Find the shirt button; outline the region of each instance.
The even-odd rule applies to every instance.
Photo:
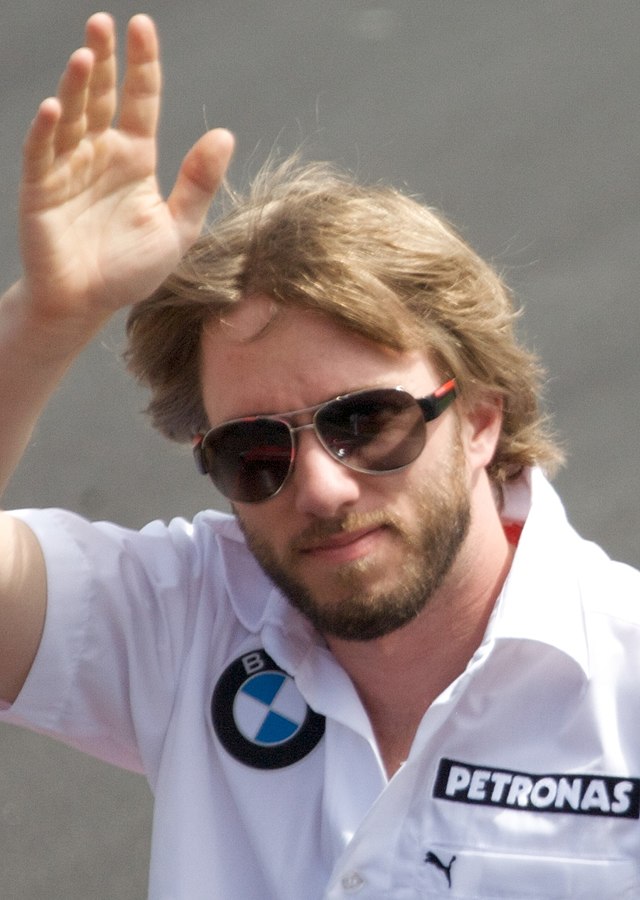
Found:
[[[344,890],[351,893],[356,892],[364,886],[365,882],[364,878],[357,872],[351,872],[351,873],[344,875],[341,880],[341,884]]]

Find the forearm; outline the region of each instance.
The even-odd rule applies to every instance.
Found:
[[[89,321],[55,320],[47,321],[39,318],[33,311],[23,282],[18,282],[0,298],[0,497],[4,491],[29,442],[34,426],[50,398],[74,360],[103,324],[99,319]]]

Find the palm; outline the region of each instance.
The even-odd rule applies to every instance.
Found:
[[[97,15],[87,25],[87,49],[74,54],[61,81],[57,100],[44,101],[27,138],[21,200],[21,235],[26,278],[40,313],[49,316],[102,316],[145,297],[166,277],[198,234],[210,199],[222,176],[232,148],[227,133],[213,132],[201,139],[185,158],[175,187],[167,202],[160,197],[155,177],[156,160],[155,139],[159,104],[160,74],[156,37],[151,22],[143,16],[133,19],[129,30],[127,71],[122,92],[117,128],[112,125],[116,104],[113,26],[109,17]]]
[[[144,141],[129,141],[127,146],[113,134],[86,144],[54,166],[46,178],[36,186],[25,185],[22,196],[24,263],[34,289],[42,283],[52,301],[77,302],[80,298],[99,304],[127,304],[154,287],[155,269],[153,255],[173,266],[179,254],[178,240],[169,214],[157,191],[151,163],[152,148],[140,146]]]

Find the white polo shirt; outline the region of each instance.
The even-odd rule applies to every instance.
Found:
[[[366,714],[347,676],[304,620],[271,585],[249,553],[233,519],[208,511],[192,522],[153,523],[138,533],[53,511],[19,513],[39,535],[46,557],[50,597],[42,645],[21,696],[3,718],[45,731],[110,762],[146,773],[156,798],[149,895],[154,900],[348,900],[417,900],[421,898],[639,898],[640,886],[640,575],[578,537],[567,523],[558,497],[536,470],[509,489],[504,516],[526,522],[510,572],[483,641],[464,673],[436,700],[424,716],[407,761],[390,781],[386,778]]]

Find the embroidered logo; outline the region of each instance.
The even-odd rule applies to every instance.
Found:
[[[445,865],[435,853],[431,851],[428,851],[425,856],[424,862],[427,864],[432,865],[437,869],[443,873],[447,880],[449,888],[452,888],[451,872],[452,866],[456,859],[455,854],[451,859],[448,865]]]
[[[212,696],[211,713],[215,733],[227,751],[240,762],[258,769],[275,769],[293,764],[311,752],[323,736],[326,719],[309,708],[291,676],[282,670],[262,648],[245,654],[230,664],[219,679]]]
[[[440,762],[433,792],[435,798],[449,801],[537,812],[615,817],[636,819],[640,818],[640,779],[633,778],[586,774],[536,774],[484,767],[443,758]]]

